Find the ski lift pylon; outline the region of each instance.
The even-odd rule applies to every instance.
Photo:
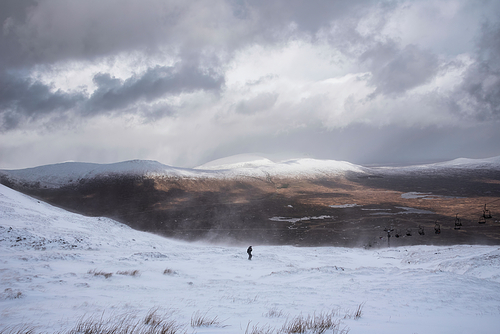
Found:
[[[434,230],[435,230],[435,234],[440,234],[441,232],[441,228],[439,223],[438,222],[437,220],[435,223]]]
[[[458,212],[456,215],[455,221],[455,225],[454,229],[457,230],[461,228],[462,224],[460,218],[458,218]]]
[[[419,235],[425,235],[425,231],[423,226],[419,225],[419,227],[418,231]]]
[[[483,213],[483,218],[487,219],[492,218],[492,216],[490,210],[489,211],[486,207],[486,203],[484,206]]]

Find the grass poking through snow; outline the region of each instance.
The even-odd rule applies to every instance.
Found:
[[[96,276],[104,276],[106,279],[112,276],[114,274],[105,272],[101,271],[96,270],[98,269],[93,269],[91,270],[90,270],[86,273]]]
[[[72,329],[65,331],[59,331],[58,334],[187,334],[187,325],[179,324],[176,320],[172,319],[171,314],[161,314],[159,308],[151,308],[143,318],[131,313],[119,316],[112,315],[104,319],[104,314],[93,316],[86,316],[81,318]],[[343,319],[359,319],[362,315],[362,311],[365,303],[360,303],[354,312],[348,311],[342,316],[339,310],[309,315],[299,315],[287,320],[280,328],[275,328],[266,324],[261,326],[257,323],[251,326],[250,320],[244,334],[324,334],[328,333],[339,334],[348,334],[350,330],[346,327],[341,328]],[[214,327],[223,328],[228,326],[216,316],[207,316],[208,311],[204,313],[197,311],[192,315],[190,323],[192,328],[207,327]],[[39,334],[48,332],[37,329],[41,326],[36,327],[28,324],[0,328],[0,334]],[[265,316],[272,317],[281,317],[285,316],[282,311],[272,307]],[[101,272],[89,271],[90,274],[101,275]]]
[[[136,276],[140,276],[140,271],[138,270],[130,270],[126,271],[117,271],[116,274],[119,275]]]
[[[212,326],[217,327],[227,327],[222,324],[222,321],[218,320],[218,316],[212,317],[208,317],[207,315],[208,311],[203,314],[202,314],[198,311],[192,315],[191,320],[191,327],[195,328],[198,327],[208,327]]]

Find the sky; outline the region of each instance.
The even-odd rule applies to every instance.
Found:
[[[500,2],[495,0],[364,1],[228,0],[179,1],[175,0],[0,0],[0,168],[15,169],[69,161],[108,163],[137,159],[147,159],[178,167],[194,167],[212,160],[238,154],[257,153],[270,159],[307,158],[342,160],[364,165],[410,164],[448,160],[461,157],[482,158],[500,155]]]

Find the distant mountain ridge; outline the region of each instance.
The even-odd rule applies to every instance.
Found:
[[[471,159],[461,158],[439,163],[401,167],[365,167],[343,161],[311,159],[295,159],[275,162],[257,155],[238,155],[212,161],[194,168],[182,168],[165,165],[153,160],[135,160],[106,164],[75,162],[68,162],[23,169],[9,170],[0,170],[0,176],[4,183],[9,181],[17,183],[39,183],[40,186],[48,188],[74,184],[83,179],[89,179],[123,175],[128,176],[163,177],[190,178],[216,178],[231,179],[241,177],[315,177],[339,175],[349,172],[366,174],[438,171],[445,169],[470,169],[481,168],[500,169],[500,156],[484,159]]]
[[[212,163],[208,163],[191,169],[168,166],[152,160],[133,160],[116,163],[106,164],[71,162],[14,170],[0,170],[0,177],[12,182],[39,183],[43,187],[57,187],[77,183],[81,180],[123,175],[124,176],[165,177],[190,178],[215,178],[264,177],[268,176],[279,177],[312,177],[326,174],[331,175],[344,173],[350,171],[363,173],[364,167],[345,162],[330,160],[300,159],[275,163],[268,159],[252,156],[253,160],[235,162],[230,160],[218,160]]]

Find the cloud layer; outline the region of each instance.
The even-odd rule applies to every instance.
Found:
[[[277,156],[302,155],[364,163],[406,163],[454,158],[459,156],[482,157],[500,154],[498,127],[500,122],[500,4],[496,1],[449,0],[431,1],[269,1],[221,0],[198,1],[152,0],[145,3],[133,0],[7,0],[0,3],[0,167],[17,168],[69,160],[104,162],[138,158],[156,160],[173,165],[192,166],[231,154],[255,152]]]

